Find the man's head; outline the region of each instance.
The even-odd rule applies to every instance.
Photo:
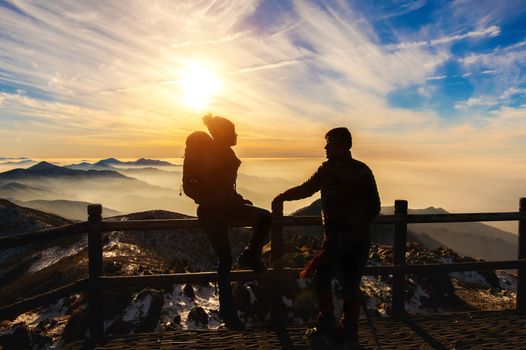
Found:
[[[229,146],[233,146],[237,144],[237,135],[235,131],[235,127],[233,123],[229,120],[223,117],[208,114],[203,117],[203,120],[209,131],[214,140],[215,141],[224,145]]]
[[[342,159],[348,156],[350,150],[352,146],[352,138],[351,134],[347,128],[342,127],[332,129],[326,133],[325,137],[326,141],[326,147],[325,145],[326,155],[327,159],[332,160]]]

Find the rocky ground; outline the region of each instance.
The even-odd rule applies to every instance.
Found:
[[[122,288],[106,290],[104,295],[105,329],[107,334],[122,334],[179,329],[216,328],[221,326],[218,310],[218,300],[215,284],[174,285],[166,289],[138,288]],[[202,231],[197,229],[165,231],[110,232],[104,239],[104,270],[106,275],[137,275],[214,270],[215,257]],[[406,309],[411,313],[424,313],[484,309],[514,308],[516,277],[513,273],[493,272],[439,273],[408,276],[406,287]],[[76,294],[19,316],[0,325],[0,344],[5,348],[60,348],[66,343],[83,338],[87,330],[86,295]],[[19,267],[17,262],[9,261],[0,266],[0,278],[7,287],[0,289],[0,295],[3,305],[16,301],[18,297],[40,291],[40,285],[44,283],[46,289],[66,283],[86,275],[87,261],[85,238],[80,237],[71,242],[30,251],[25,263]],[[263,282],[235,283],[234,293],[240,317],[248,324],[259,324],[267,322],[270,316],[270,286]],[[314,292],[310,280],[297,278],[283,280],[284,303],[289,320],[297,323],[312,322],[317,312]],[[369,314],[390,315],[392,277],[388,276],[366,276],[361,281]],[[285,266],[301,267],[313,256],[320,243],[319,236],[288,232],[285,241]],[[462,262],[475,260],[460,256],[451,250],[440,248],[430,249],[412,243],[408,247],[407,264]],[[385,245],[373,244],[370,254],[369,264],[392,264],[392,247]],[[151,211],[112,218],[112,220],[183,218],[180,214],[162,211]],[[236,257],[245,246],[250,233],[245,229],[236,229],[231,234],[232,249]],[[339,302],[340,287],[334,283],[335,297]],[[18,274],[4,274],[6,264]],[[270,249],[270,244],[263,250],[268,263]]]

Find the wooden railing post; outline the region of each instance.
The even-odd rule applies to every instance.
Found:
[[[526,312],[526,268],[522,264],[518,271],[517,289],[516,304],[516,310],[522,313]],[[526,259],[526,219],[520,217],[518,228],[518,260]],[[526,198],[521,198],[519,205],[519,213],[525,215],[526,213]]]
[[[104,335],[102,292],[101,285],[99,279],[103,273],[102,238],[102,233],[99,226],[102,221],[102,206],[99,204],[88,205],[88,220],[90,227],[88,234],[89,275],[88,290],[88,297],[89,303],[88,307],[89,317],[90,343],[98,344],[102,342]]]
[[[398,215],[402,217],[403,221],[395,224],[393,255],[393,264],[401,267],[401,270],[395,273],[393,277],[392,300],[392,316],[402,316],[405,312],[405,277],[406,253],[407,231],[407,221],[403,220],[407,217],[408,207],[408,202],[405,200],[395,200],[395,215]]]
[[[281,283],[281,273],[283,249],[283,228],[282,224],[278,223],[283,217],[283,207],[282,204],[278,207],[273,207],[272,218],[273,216],[273,221],[271,239],[271,260],[273,269],[274,269],[272,277],[272,291],[271,316],[272,324],[276,327],[281,327],[284,321],[283,316],[282,288]]]

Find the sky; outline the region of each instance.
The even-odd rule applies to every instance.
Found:
[[[26,1],[0,0],[0,156],[37,158],[176,157],[183,155],[185,137],[194,130],[204,130],[201,117],[208,112],[230,118],[236,125],[239,137],[235,152],[242,157],[286,158],[291,157],[323,157],[324,133],[335,126],[347,126],[354,136],[353,154],[375,166],[387,185],[392,174],[407,168],[402,176],[410,186],[424,170],[436,174],[439,169],[450,182],[460,181],[466,186],[510,185],[506,190],[514,195],[513,202],[524,193],[526,137],[526,1],[442,1],[438,0],[344,1],[245,0],[241,1]],[[474,181],[485,177],[485,183]]]
[[[526,138],[526,1],[271,1],[129,1],[49,2],[0,0],[0,143],[3,156],[50,157],[146,156],[171,157],[182,150],[187,133],[204,128],[200,117],[208,112],[228,117],[236,123],[240,140],[237,152],[246,157],[314,157],[322,155],[323,133],[334,126],[349,126],[363,154],[373,158],[424,158],[443,155],[459,157],[524,158]]]

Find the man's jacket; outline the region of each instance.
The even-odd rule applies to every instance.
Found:
[[[326,238],[330,240],[331,231],[345,231],[346,239],[369,239],[369,225],[380,212],[380,200],[375,180],[372,172],[366,164],[352,158],[350,154],[347,158],[339,161],[330,160],[323,163],[309,179],[299,186],[290,189],[282,194],[282,198],[287,201],[308,197],[321,190],[322,215]]]

